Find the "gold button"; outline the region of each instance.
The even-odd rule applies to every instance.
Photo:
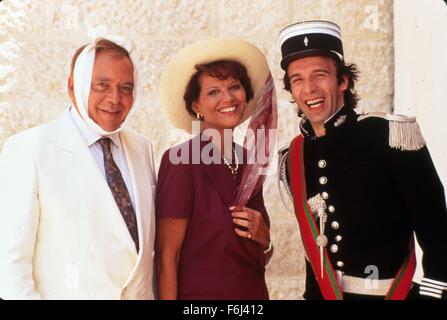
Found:
[[[329,196],[327,192],[322,192],[322,194],[321,195],[324,200],[326,200],[330,197]]]
[[[335,244],[334,244],[330,246],[330,249],[332,253],[334,253],[338,252],[338,246]]]
[[[342,261],[338,261],[337,260],[336,265],[341,268],[344,267],[344,263]]]
[[[339,223],[337,221],[333,221],[331,224],[331,227],[334,229],[339,229]]]
[[[328,209],[330,213],[334,213],[335,211],[335,209],[331,204],[328,208]]]
[[[323,176],[319,178],[319,182],[321,185],[325,185],[327,182],[327,178],[324,176]]]
[[[341,235],[337,235],[335,238],[336,242],[340,242],[342,240],[342,236]]]

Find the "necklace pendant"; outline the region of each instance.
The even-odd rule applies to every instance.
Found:
[[[221,155],[222,158],[225,164],[229,169],[235,181],[237,177],[237,171],[239,167],[239,165],[236,153],[234,147],[233,148],[233,152],[235,161],[235,165],[233,168],[232,166],[228,160],[223,156]]]

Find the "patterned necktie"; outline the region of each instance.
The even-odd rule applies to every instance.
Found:
[[[110,138],[102,138],[98,141],[102,147],[104,158],[104,164],[107,181],[113,195],[122,215],[133,240],[134,240],[137,252],[139,251],[139,245],[137,224],[136,217],[129,193],[121,173],[112,156],[110,144]]]

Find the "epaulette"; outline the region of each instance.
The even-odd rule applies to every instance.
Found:
[[[278,150],[278,168],[277,185],[280,196],[284,206],[289,212],[294,212],[293,207],[293,199],[292,194],[290,188],[290,184],[288,180],[287,173],[287,161],[289,148],[290,147],[286,146]]]
[[[389,144],[391,148],[399,149],[403,151],[414,151],[423,148],[426,144],[418,124],[415,117],[409,117],[402,115],[382,113],[380,112],[373,112],[360,115],[357,119],[359,121],[372,117],[378,117],[387,120],[389,123]]]

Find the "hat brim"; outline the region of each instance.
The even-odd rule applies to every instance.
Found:
[[[160,98],[162,106],[167,117],[174,126],[191,133],[192,127],[192,121],[197,120],[186,109],[185,101],[183,99],[186,87],[195,71],[196,73],[195,65],[209,63],[220,60],[231,60],[236,61],[244,65],[250,78],[254,93],[253,99],[249,102],[242,118],[241,123],[251,116],[253,113],[262,88],[270,72],[268,66],[265,56],[256,46],[244,40],[235,38],[215,38],[197,42],[179,51],[171,60],[164,69],[160,79]]]
[[[281,60],[280,65],[283,70],[287,72],[288,65],[295,60],[296,60],[307,57],[316,56],[322,56],[331,57],[337,60],[337,61],[341,61],[344,59],[338,53],[331,51],[330,51],[323,49],[308,49],[310,50],[305,50],[301,51],[291,54],[288,55]]]

